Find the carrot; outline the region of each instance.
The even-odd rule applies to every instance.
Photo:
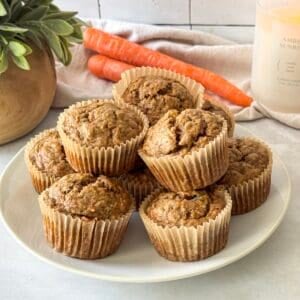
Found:
[[[129,69],[134,68],[134,66],[115,60],[102,55],[94,55],[89,58],[88,63],[88,67],[89,71],[98,77],[116,82],[116,81],[120,80],[121,76],[121,73]]]
[[[237,105],[244,106],[249,106],[253,99],[247,95],[242,91],[225,79],[218,75],[208,70],[198,67],[192,65],[173,58],[169,56],[147,48],[117,36],[109,34],[100,30],[93,28],[88,28],[84,33],[84,43],[85,47],[98,52],[113,59],[119,60],[135,66],[146,66],[164,68],[184,75],[191,78],[200,83],[207,89]]]

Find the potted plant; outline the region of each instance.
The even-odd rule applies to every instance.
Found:
[[[34,128],[44,117],[48,111],[54,98],[56,87],[56,77],[53,53],[63,64],[68,65],[71,60],[70,46],[74,43],[81,42],[82,38],[81,27],[83,23],[79,19],[75,18],[76,12],[64,12],[54,5],[52,0],[0,0],[0,144],[10,141],[25,134]]]

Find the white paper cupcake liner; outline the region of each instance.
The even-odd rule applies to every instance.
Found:
[[[120,182],[127,191],[132,195],[135,200],[136,204],[136,209],[138,210],[141,203],[145,198],[147,196],[153,192],[156,189],[161,187],[159,183],[155,180],[149,180],[149,181],[145,183],[138,180],[138,178],[134,178],[126,176],[126,174],[125,174],[118,178]]]
[[[84,173],[91,173],[96,175],[101,174],[109,176],[118,176],[129,171],[134,167],[137,156],[137,151],[144,138],[149,126],[146,116],[139,110],[135,107],[127,104],[115,102],[113,99],[94,99],[80,102],[73,105],[68,109],[84,106],[100,100],[101,101],[110,103],[112,102],[127,109],[135,112],[138,117],[143,121],[143,130],[138,136],[113,147],[101,147],[101,148],[85,146],[70,138],[65,132],[63,128],[65,113],[63,113],[59,116],[57,128],[61,138],[63,146],[64,146],[67,159],[74,170]]]
[[[113,85],[113,89],[112,92],[115,99],[122,101],[122,96],[131,82],[138,78],[146,76],[160,77],[180,82],[184,86],[187,88],[193,97],[195,107],[199,106],[199,105],[203,99],[204,92],[204,88],[201,84],[190,78],[182,75],[175,72],[164,69],[147,67],[138,67],[129,70],[122,73],[120,81]]]
[[[218,214],[216,218],[195,227],[191,226],[166,226],[158,225],[147,216],[146,209],[150,201],[156,197],[162,190],[157,190],[145,199],[145,201],[141,204],[139,212],[151,241],[157,252],[163,257],[169,260],[185,262],[192,261],[201,260],[213,255],[222,250],[226,245],[228,238],[232,203],[230,195],[225,191],[225,195],[226,205],[222,211]]]
[[[49,129],[44,131],[37,135],[28,142],[25,148],[24,159],[29,172],[31,177],[32,183],[37,193],[41,193],[44,190],[49,187],[56,181],[60,178],[41,171],[33,164],[29,157],[31,149],[33,148],[37,141],[48,135],[52,132],[56,130],[54,129]]]
[[[272,152],[268,145],[256,138],[248,137],[244,139],[249,139],[259,143],[263,145],[267,150],[269,154],[269,161],[267,166],[261,174],[255,178],[244,182],[240,184],[227,187],[228,190],[231,195],[233,203],[232,206],[232,214],[235,215],[243,214],[251,211],[255,209],[265,202],[269,194],[271,185],[272,165]]]
[[[191,191],[204,188],[214,183],[224,175],[228,167],[228,151],[227,140],[228,136],[227,129],[227,123],[224,119],[222,130],[217,137],[202,148],[198,150],[193,151],[189,154],[184,156],[176,155],[168,155],[160,157],[149,156],[141,149],[139,150],[139,154],[161,185],[172,191]]]
[[[57,251],[69,256],[84,259],[93,259],[102,258],[112,254],[117,250],[123,238],[127,228],[129,220],[134,209],[133,205],[128,213],[118,219],[112,220],[100,220],[68,215],[61,213],[45,204],[43,197],[43,193],[39,197],[39,204],[42,215],[44,231],[46,239],[50,246]]]

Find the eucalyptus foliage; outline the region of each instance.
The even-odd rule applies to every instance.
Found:
[[[47,46],[53,51],[56,56],[63,64],[68,65],[72,59],[69,47],[74,43],[78,43],[82,41],[82,36],[81,27],[84,23],[77,18],[75,18],[76,12],[62,11],[53,4],[53,0],[0,0],[0,74],[4,73],[8,67],[9,58],[20,68],[24,70],[29,70],[30,66],[26,56],[33,52],[31,46],[33,44],[42,49]]]

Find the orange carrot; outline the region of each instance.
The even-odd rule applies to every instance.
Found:
[[[116,82],[116,81],[120,80],[121,76],[121,73],[129,69],[134,68],[134,66],[115,60],[102,55],[94,55],[88,59],[88,67],[89,71],[98,77]]]
[[[247,95],[242,91],[225,79],[218,75],[208,70],[188,64],[156,51],[144,47],[135,43],[130,42],[125,39],[102,31],[94,28],[88,28],[84,34],[84,43],[85,47],[98,52],[113,59],[119,60],[135,66],[146,66],[164,68],[184,75],[191,78],[200,83],[207,89],[237,105],[244,106],[249,106],[253,99]]]

